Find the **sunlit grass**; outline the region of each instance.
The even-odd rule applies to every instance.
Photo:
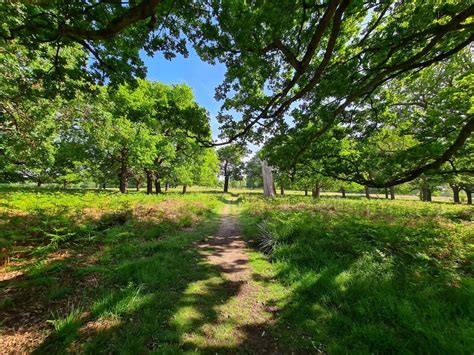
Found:
[[[7,320],[25,313],[39,306],[44,317],[35,320],[45,337],[37,349],[38,353],[98,352],[210,353],[252,351],[269,333],[280,351],[346,353],[422,352],[464,353],[473,349],[474,283],[472,276],[473,210],[465,205],[353,198],[343,199],[324,196],[320,199],[294,195],[265,200],[257,194],[232,194],[192,192],[186,195],[172,192],[162,197],[131,193],[125,196],[112,192],[11,190],[1,192],[0,239],[8,257],[3,259],[2,271],[8,276],[1,286],[0,310]],[[205,257],[214,250],[196,247],[200,242],[215,233],[224,201],[233,216],[240,214],[242,232],[256,249],[248,251],[251,269],[246,285],[251,290],[248,294],[237,295],[242,286],[226,279],[217,266],[210,265]],[[266,256],[257,250],[262,237],[262,221],[266,235],[272,242]],[[265,311],[255,318],[254,306]]]
[[[258,236],[274,240],[268,257],[278,282],[287,288],[288,294],[280,300],[281,310],[273,331],[291,349],[312,349],[332,353],[360,352],[377,353],[393,352],[454,353],[470,352],[474,347],[473,329],[474,289],[472,262],[474,229],[472,221],[474,211],[469,206],[402,201],[372,201],[323,198],[317,201],[305,200],[299,196],[268,200],[247,196],[245,200],[245,210],[241,218],[245,234],[258,248],[262,241]],[[258,225],[264,221],[267,226],[264,235]]]
[[[2,227],[0,237],[8,255],[1,271],[9,280],[1,285],[0,292],[9,292],[2,302],[0,312],[8,319],[17,319],[16,324],[23,324],[22,314],[38,307],[53,310],[49,323],[34,317],[34,329],[43,329],[36,336],[48,335],[37,349],[38,353],[61,353],[66,351],[87,352],[102,348],[106,352],[153,348],[176,349],[182,348],[181,333],[171,325],[178,295],[194,280],[216,276],[193,247],[196,242],[213,233],[217,225],[216,217],[222,203],[217,196],[210,194],[169,195],[165,196],[121,195],[108,192],[44,192],[15,190],[0,193],[3,212],[1,217]],[[8,327],[8,323],[2,325],[1,332]],[[168,330],[163,333],[158,332],[164,327]],[[158,335],[158,342],[152,340]]]

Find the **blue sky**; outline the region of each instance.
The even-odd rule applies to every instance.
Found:
[[[225,66],[221,64],[212,65],[202,61],[193,49],[189,47],[189,57],[185,58],[180,55],[171,60],[166,60],[161,53],[156,53],[154,57],[148,57],[142,52],[142,58],[148,68],[147,79],[158,81],[168,84],[176,84],[185,83],[192,88],[198,104],[204,107],[210,112],[213,137],[216,138],[219,132],[219,125],[215,118],[221,103],[214,99],[215,87],[223,81],[225,72]]]

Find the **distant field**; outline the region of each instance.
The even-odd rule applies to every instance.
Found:
[[[218,187],[214,188],[198,186],[190,186],[186,188],[188,193],[196,192],[217,193],[222,193],[222,188]],[[245,188],[230,188],[230,193],[241,194],[252,194],[259,195],[263,194],[263,190],[258,188],[253,189]],[[55,191],[83,191],[87,190],[96,191],[96,188],[90,188],[86,189],[75,187],[65,190],[57,185],[45,185],[41,191],[44,191],[45,187]],[[35,190],[36,188],[33,184],[23,188],[22,185],[0,185],[0,190],[11,191],[16,189],[21,190]],[[397,199],[420,201],[418,195],[395,194]],[[442,202],[453,202],[452,197],[444,196],[437,196],[432,196],[433,201]],[[292,195],[305,196],[304,191],[294,190],[285,190],[285,195]],[[361,198],[365,198],[365,194],[363,193],[346,192],[346,197]],[[342,193],[338,192],[321,191],[321,196],[329,196],[340,197]],[[170,187],[167,192],[171,193],[182,194],[182,186],[178,186],[176,187]],[[385,199],[385,195],[380,193],[378,194],[373,193],[370,198],[379,199]],[[137,192],[132,185],[129,190],[129,194],[135,195]],[[107,188],[106,191],[119,193],[118,188]],[[139,195],[144,193],[144,189],[143,187],[138,191]],[[308,191],[308,197],[311,198],[311,191]],[[461,193],[461,201],[464,201],[464,197]],[[279,191],[277,191],[277,196],[279,196]]]

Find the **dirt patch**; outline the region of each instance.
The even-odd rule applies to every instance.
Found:
[[[0,349],[2,349],[2,354],[25,354],[30,353],[40,345],[44,337],[40,328],[29,328],[28,330],[22,329],[6,331],[0,331]]]
[[[248,247],[245,241],[240,235],[239,227],[235,216],[229,214],[230,207],[226,204],[218,230],[215,235],[199,245],[209,262],[219,268],[223,277],[232,283],[226,284],[227,288],[236,286],[237,290],[232,300],[234,307],[239,310],[235,320],[237,324],[233,335],[244,348],[252,353],[279,353],[277,342],[266,329],[272,324],[273,312],[266,307],[264,303],[258,301],[258,294],[265,291],[252,280],[252,271],[246,251]],[[224,319],[230,316],[223,310],[220,317]],[[209,339],[209,343],[214,343],[213,339]]]

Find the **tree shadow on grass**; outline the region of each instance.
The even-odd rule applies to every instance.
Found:
[[[39,353],[64,352],[70,347],[93,353],[100,352],[108,353],[121,352],[135,353],[149,351],[161,348],[176,351],[184,346],[183,332],[194,329],[203,322],[213,321],[217,316],[212,306],[219,302],[225,302],[239,286],[211,282],[196,294],[185,292],[192,283],[203,282],[219,278],[219,271],[204,262],[204,258],[196,251],[182,243],[174,244],[165,239],[160,242],[160,247],[155,247],[153,255],[135,260],[128,258],[115,264],[107,278],[108,286],[98,292],[89,308],[89,317],[77,320],[79,326],[70,328],[73,335],[57,331],[47,338],[35,352]],[[174,318],[180,310],[190,313],[181,320]],[[192,235],[184,235],[180,233],[178,238],[194,239]],[[194,304],[199,303],[199,307]]]
[[[205,253],[186,243],[177,245],[170,239],[163,239],[159,248],[155,248],[151,256],[137,260],[128,259],[117,263],[108,277],[110,286],[94,297],[94,303],[88,307],[89,313],[84,317],[76,319],[74,324],[54,332],[36,349],[35,354],[64,352],[72,350],[89,353],[141,353],[145,352],[168,353],[177,353],[187,351],[196,351],[200,353],[229,353],[252,352],[262,346],[262,342],[250,341],[252,333],[262,332],[266,325],[245,328],[240,330],[240,335],[236,337],[236,323],[233,317],[226,318],[222,313],[221,307],[232,301],[241,290],[243,281],[231,281],[223,277],[220,269],[208,263]],[[180,233],[179,238],[194,238],[193,236]]]
[[[241,194],[229,194],[233,197],[238,197],[235,199],[230,199],[224,195],[219,195],[218,198],[222,203],[229,205],[238,205],[241,203],[242,199],[243,198],[239,195]]]
[[[9,269],[4,269],[0,289],[1,298],[0,311],[2,320],[1,333],[19,339],[21,333],[35,329],[41,332],[54,326],[55,330],[36,351],[41,352],[63,352],[69,345],[92,331],[82,329],[85,324],[92,324],[91,328],[127,322],[127,315],[137,313],[149,303],[158,304],[161,312],[168,313],[187,284],[197,278],[211,277],[216,271],[209,268],[193,250],[193,244],[214,228],[216,216],[209,213],[203,217],[209,223],[185,233],[175,231],[183,226],[178,224],[156,229],[162,225],[131,220],[127,210],[105,215],[98,219],[84,220],[79,223],[73,222],[69,216],[58,213],[47,218],[54,221],[53,225],[45,225],[43,216],[31,214],[8,216],[2,226],[2,235],[9,243]],[[55,239],[50,230],[61,236],[59,230],[65,238]],[[46,320],[53,320],[49,326]]]
[[[283,343],[296,352],[365,353],[417,352],[428,353],[467,353],[474,345],[467,329],[472,328],[472,311],[474,307],[474,290],[472,283],[468,283],[469,267],[458,264],[462,258],[449,244],[457,241],[445,241],[446,236],[433,225],[429,230],[427,226],[402,226],[354,218],[325,217],[321,219],[309,213],[307,219],[296,220],[282,243],[272,254],[277,272],[276,276],[284,285],[292,286],[292,290],[281,307],[271,330]],[[270,279],[256,277],[258,282],[270,282]],[[464,275],[464,280],[458,281],[459,275]]]
[[[267,325],[255,326],[259,329],[241,329],[239,339],[234,339],[235,324],[232,318],[223,318],[220,307],[232,301],[242,288],[242,283],[226,280],[218,268],[208,263],[204,252],[197,247],[198,242],[215,232],[218,221],[217,215],[209,213],[205,215],[205,222],[194,229],[179,232],[180,224],[162,229],[156,224],[135,220],[129,211],[124,210],[93,220],[83,220],[77,224],[59,213],[49,218],[63,223],[62,228],[72,236],[52,245],[51,249],[40,249],[52,241],[43,232],[51,226],[44,226],[34,240],[26,238],[20,241],[31,247],[21,255],[21,273],[2,283],[0,292],[9,296],[10,304],[4,304],[0,310],[5,315],[1,335],[15,336],[35,329],[39,340],[29,344],[28,351],[40,354],[75,352],[96,353],[141,353],[145,352],[174,353],[185,351],[238,353],[242,349],[259,346],[248,334],[262,331]],[[27,222],[34,227],[43,219],[39,216],[17,216],[18,220],[6,227],[15,236]],[[45,332],[50,333],[45,339],[40,335]],[[25,316],[34,312],[31,318]],[[32,232],[27,228],[24,232]]]

